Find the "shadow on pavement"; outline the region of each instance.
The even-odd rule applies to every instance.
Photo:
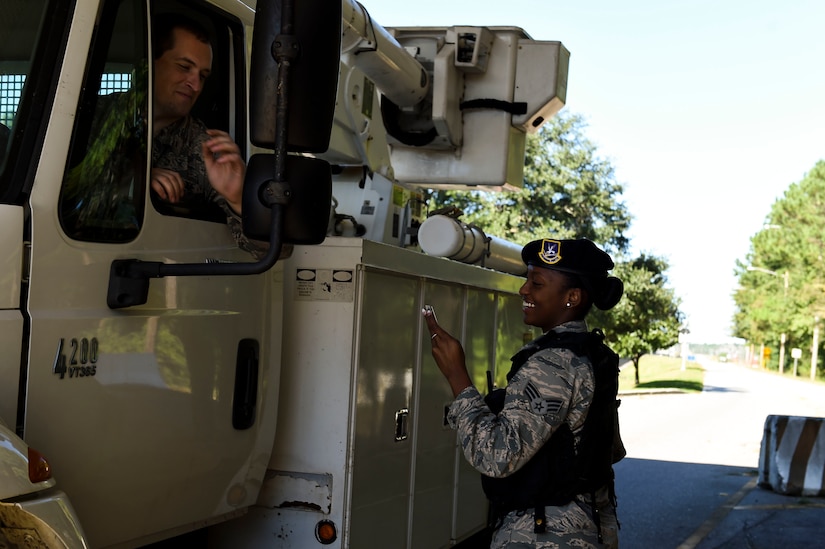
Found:
[[[757,469],[753,468],[627,458],[616,465],[616,489],[619,500],[620,546],[624,549],[717,549],[760,549],[820,547],[825,537],[825,498],[806,498],[784,495],[756,486]]]
[[[623,549],[675,548],[690,537],[709,519],[713,512],[757,475],[757,470],[751,468],[627,458],[615,465],[619,520],[621,524],[620,545]]]

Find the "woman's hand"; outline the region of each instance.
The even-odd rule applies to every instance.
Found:
[[[466,368],[464,351],[459,341],[453,337],[438,324],[432,309],[426,308],[421,311],[430,334],[433,358],[450,385],[454,397],[466,388],[473,385]]]

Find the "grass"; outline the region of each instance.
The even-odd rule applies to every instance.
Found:
[[[635,385],[635,369],[631,361],[621,369],[619,380],[619,391],[666,389],[677,390],[688,392],[700,392],[703,388],[704,370],[697,362],[687,362],[685,370],[682,370],[682,359],[656,355],[645,355],[640,359],[639,372],[640,383]]]

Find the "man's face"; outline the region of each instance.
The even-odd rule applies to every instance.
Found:
[[[210,45],[202,42],[189,32],[182,29],[173,29],[174,43],[172,48],[164,52],[154,63],[154,118],[156,122],[163,121],[169,123],[188,115],[200,94],[206,79],[211,72],[212,52]]]

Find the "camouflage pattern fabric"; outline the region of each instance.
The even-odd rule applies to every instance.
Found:
[[[550,438],[562,423],[568,423],[577,443],[594,391],[594,377],[588,359],[563,348],[548,348],[540,351],[531,356],[510,381],[506,389],[504,407],[498,415],[492,413],[475,387],[468,387],[457,396],[448,413],[449,425],[456,430],[466,459],[479,472],[492,477],[506,477],[521,468]],[[591,512],[589,497],[582,495],[567,505],[546,507],[547,531],[541,534],[533,533],[533,511],[514,511],[508,514],[494,535],[491,548],[618,547],[615,511],[605,488],[597,492],[597,507],[600,511],[604,544],[598,543],[598,534]],[[585,321],[567,322],[553,330],[560,332],[587,332]]]
[[[202,154],[202,143],[210,138],[205,125],[199,120],[190,115],[164,128],[154,137],[152,151],[152,166],[172,170],[180,174],[185,184],[185,192],[184,201],[188,197],[202,197],[209,201],[214,202],[226,213],[228,227],[237,245],[259,259],[266,253],[267,243],[248,239],[243,233],[241,216],[232,210],[224,198],[213,188],[209,182]]]
[[[491,549],[555,549],[572,547],[590,549],[618,549],[618,527],[615,510],[608,502],[607,490],[603,489],[601,493],[597,493],[597,501],[602,501],[600,515],[603,543],[598,542],[598,536],[592,514],[588,497],[581,496],[574,501],[564,506],[546,507],[547,529],[545,533],[536,534],[533,530],[533,512],[528,510],[524,512],[518,511],[508,514],[493,536]]]

